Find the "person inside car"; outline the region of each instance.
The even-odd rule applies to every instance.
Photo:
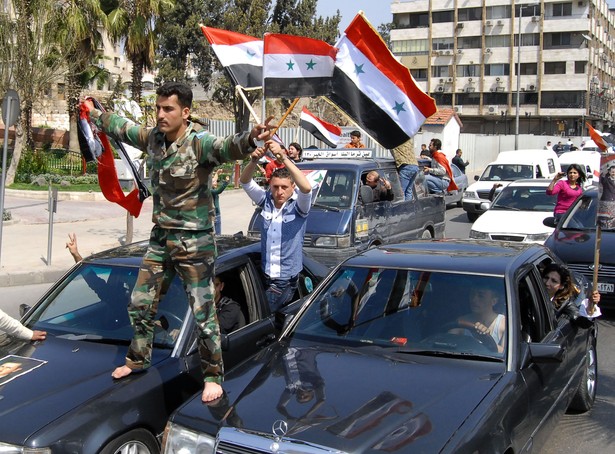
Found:
[[[394,198],[394,194],[390,182],[384,178],[380,177],[379,173],[376,171],[370,171],[365,177],[365,184],[372,189],[373,195],[372,202],[387,201],[392,201]]]
[[[242,327],[246,324],[244,315],[240,304],[229,297],[223,295],[225,284],[225,279],[224,274],[217,274],[214,279],[214,299],[218,321],[220,327],[221,333],[228,334]]]
[[[574,322],[583,328],[587,328],[592,325],[591,319],[582,316],[578,306],[575,304],[575,300],[580,293],[580,289],[574,284],[570,271],[563,266],[556,263],[551,263],[545,267],[542,273],[543,281],[553,304],[556,316],[558,317],[563,316]],[[600,301],[600,293],[597,291],[593,291],[590,297],[594,306],[597,306]],[[600,315],[596,311],[595,316]]]

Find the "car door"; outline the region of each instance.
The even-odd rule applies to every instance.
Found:
[[[556,346],[566,349],[568,344],[567,331],[559,326],[555,326],[550,301],[546,300],[544,286],[536,267],[532,267],[524,272],[517,280],[517,297],[519,305],[520,337],[520,373],[526,385],[526,391],[529,404],[529,410],[526,420],[526,432],[530,436],[525,442],[525,450],[531,451],[533,446],[541,446],[550,432],[557,416],[564,411],[564,400],[560,393],[566,388],[569,377],[566,353],[561,361],[541,359],[532,356],[532,351],[536,352]]]

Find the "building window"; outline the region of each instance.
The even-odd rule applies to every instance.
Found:
[[[556,17],[567,16],[572,16],[572,3],[555,3],[553,4],[552,5],[552,16]]]
[[[429,49],[427,39],[420,39],[416,40],[408,40],[392,41],[392,50],[394,54],[399,55],[404,55],[422,53],[428,53]]]
[[[515,17],[520,17],[520,12],[521,8],[523,9],[522,14],[523,17],[536,16],[540,16],[541,14],[540,4],[535,4],[533,5],[515,5]]]
[[[457,39],[458,48],[465,49],[478,48],[482,48],[482,38],[479,36],[472,36],[470,37],[461,37]]]
[[[510,75],[510,64],[486,64],[484,68],[485,70],[485,76],[506,76]]]
[[[432,23],[442,23],[453,22],[454,20],[454,11],[452,10],[448,10],[446,11],[440,11],[432,12]]]
[[[511,17],[511,5],[502,5],[498,6],[486,6],[486,19],[505,19]]]
[[[480,77],[480,65],[456,65],[456,75],[459,77]]]
[[[544,35],[544,48],[567,47],[571,45],[571,32],[557,33],[549,33]]]
[[[452,104],[452,99],[453,97],[451,93],[441,93],[437,92],[435,93],[431,93],[430,96],[436,101],[436,105],[446,105],[451,106]]]
[[[575,61],[575,69],[574,67],[575,74],[585,74],[586,70],[587,62],[585,61]]]
[[[429,27],[429,15],[428,11],[423,13],[417,13],[409,14],[405,13],[399,14],[394,14],[393,19],[394,24],[396,29],[405,28],[425,28]]]
[[[562,62],[545,62],[544,65],[544,74],[566,74],[566,62],[564,61]]]
[[[411,69],[410,71],[412,76],[415,80],[420,81],[427,80],[428,76],[428,70],[425,68],[420,68],[416,69]]]
[[[117,67],[119,67],[120,63],[120,58],[118,57],[114,57],[114,65]]]
[[[449,65],[442,65],[440,66],[432,66],[431,71],[432,69],[432,77],[437,78],[441,78],[453,76],[449,69]]]
[[[522,34],[521,46],[540,46],[540,35],[536,33],[537,34]],[[515,33],[514,38],[514,47],[519,47],[519,35]]]
[[[538,92],[519,92],[519,104],[528,105],[538,105]],[[512,92],[512,104],[516,106],[516,92]]]
[[[480,105],[480,93],[471,92],[462,93],[456,94],[456,105]]]
[[[573,92],[575,91],[554,91],[552,92],[546,91],[541,92],[541,108],[584,108],[585,92],[581,91]]]
[[[489,35],[485,37],[485,46],[489,48],[504,47],[510,47],[510,37],[507,35]]]
[[[462,8],[458,10],[458,21],[475,21],[482,20],[482,8],[478,7],[476,8]]]
[[[432,50],[453,50],[454,48],[454,39],[452,38],[434,38],[432,41]]]
[[[537,70],[538,64],[536,63],[521,63],[521,69],[520,67],[521,73],[521,75],[537,75]],[[517,74],[517,66],[515,63],[514,68],[514,73]]]
[[[508,106],[508,94],[500,92],[487,92],[483,94],[483,103],[489,105],[499,105]]]

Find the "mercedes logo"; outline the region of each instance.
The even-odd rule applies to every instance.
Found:
[[[288,429],[288,425],[286,421],[282,420],[277,420],[273,423],[272,427],[272,431],[275,436],[279,437],[283,437],[287,433]]]
[[[589,269],[593,271],[595,269],[595,265],[593,264],[592,264],[588,266]],[[598,270],[601,270],[602,268],[602,264],[599,264],[598,266]]]

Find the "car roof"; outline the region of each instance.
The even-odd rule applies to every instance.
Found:
[[[389,158],[357,158],[347,159],[326,158],[322,159],[316,159],[302,162],[297,164],[297,167],[304,169],[315,169],[346,170],[350,169],[360,171],[365,171],[372,170],[376,168],[394,167],[394,160]]]
[[[91,262],[113,264],[127,266],[139,266],[147,249],[148,241],[143,241],[117,247],[100,252],[85,258],[83,262]],[[218,255],[218,259],[222,258],[226,259],[238,255],[244,255],[250,252],[257,252],[260,247],[260,242],[255,239],[246,237],[242,235],[222,235],[216,237],[216,244]]]
[[[518,267],[530,260],[533,256],[544,253],[546,249],[541,245],[525,243],[492,241],[442,239],[440,240],[416,240],[411,242],[379,246],[368,250],[347,260],[344,264],[349,266],[402,268],[442,272],[455,272],[469,274],[478,274],[504,276],[508,269]]]
[[[546,179],[525,179],[515,180],[509,183],[506,187],[525,186],[542,186],[547,187],[551,183],[552,179]]]

